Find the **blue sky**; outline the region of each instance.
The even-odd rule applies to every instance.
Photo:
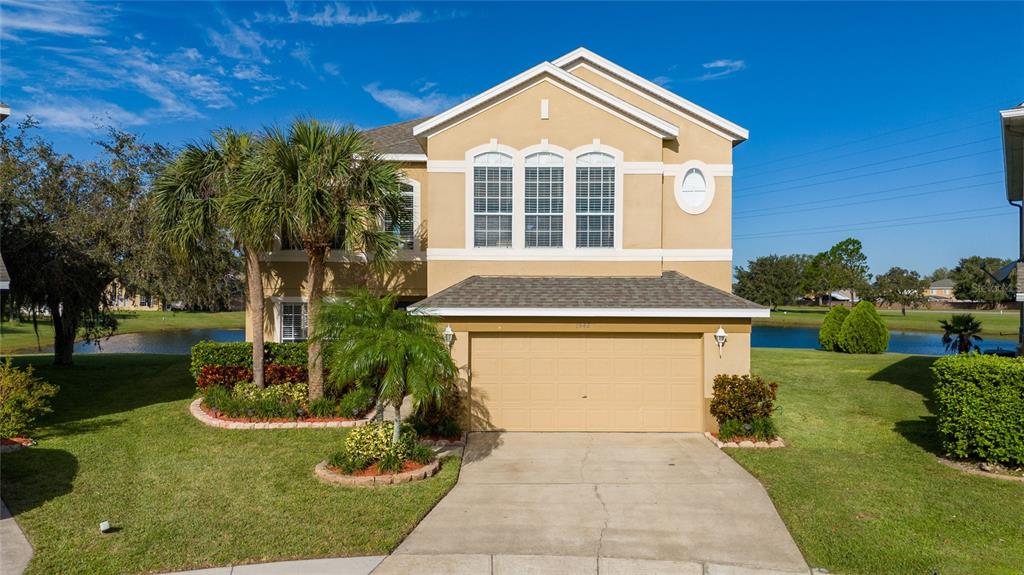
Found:
[[[383,3],[37,3],[3,0],[0,15],[0,98],[13,108],[14,120],[33,113],[59,149],[88,158],[104,123],[139,132],[148,139],[178,146],[223,125],[252,130],[302,114],[369,127],[438,112],[531,66],[582,45],[751,130],[751,140],[735,148],[734,211],[735,263],[769,253],[816,252],[849,235],[862,239],[874,273],[899,265],[926,273],[972,253],[1014,258],[1017,241],[1016,211],[1005,204],[997,111],[1024,101],[1024,45],[1008,23],[1024,21],[1024,3],[621,4]]]

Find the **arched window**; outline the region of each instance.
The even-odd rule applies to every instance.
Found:
[[[681,189],[681,196],[684,204],[692,209],[697,209],[705,203],[707,196],[707,182],[701,170],[697,168],[690,168],[686,173],[684,177]]]
[[[529,155],[525,160],[525,193],[524,202],[525,224],[525,247],[562,247],[563,243],[564,177],[563,157],[546,151]]]
[[[511,156],[497,152],[488,152],[473,157],[473,197],[474,247],[512,247],[512,238],[513,189],[512,184],[513,161]]]
[[[576,246],[581,248],[594,247],[614,248],[615,226],[615,158],[605,153],[593,152],[578,156],[576,164]]]

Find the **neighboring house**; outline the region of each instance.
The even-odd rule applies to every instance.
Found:
[[[10,116],[11,110],[7,105],[0,101],[0,123]]]
[[[732,295],[732,148],[746,140],[748,131],[582,48],[551,62],[544,62],[436,116],[368,130],[367,134],[387,157],[402,163],[406,179],[403,189],[414,225],[397,231],[407,244],[388,277],[373,276],[360,255],[332,252],[326,279],[329,293],[339,293],[358,283],[392,291],[415,313],[433,313],[452,338],[452,351],[468,386],[472,429],[571,431],[704,431],[716,427],[708,409],[715,374],[749,372],[751,317],[767,317],[768,309]],[[306,338],[305,254],[281,245],[266,257],[265,280],[268,295],[265,337],[275,342]]]
[[[7,270],[6,266],[1,255],[0,258],[0,290],[10,290],[10,277]]]
[[[940,301],[955,301],[954,291],[955,283],[952,279],[947,278],[933,282],[925,289],[924,294],[929,299]]]
[[[140,293],[130,290],[119,283],[115,281],[107,289],[111,304],[111,307],[115,310],[128,311],[135,311],[158,310],[162,309],[162,303],[159,299],[147,294]]]

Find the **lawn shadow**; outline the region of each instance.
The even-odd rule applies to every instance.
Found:
[[[69,452],[58,449],[48,449],[36,446],[3,455],[3,466],[0,474],[2,481],[0,490],[4,502],[14,516],[33,509],[49,501],[70,493],[79,467],[77,458]]]
[[[868,381],[879,381],[899,385],[922,396],[924,405],[930,414],[914,419],[894,422],[893,429],[909,441],[927,451],[939,456],[944,455],[941,439],[937,429],[936,405],[933,394],[934,381],[930,369],[932,365],[938,358],[929,356],[909,356],[890,365],[869,377]]]

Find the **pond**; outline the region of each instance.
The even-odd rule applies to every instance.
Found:
[[[755,325],[752,330],[752,347],[819,349],[817,327],[766,326]],[[891,331],[888,352],[921,355],[943,355],[947,353],[941,341],[941,335],[934,333],[903,331]],[[1002,339],[986,340],[978,343],[983,351],[1000,349],[1012,351],[1015,347],[1015,341]]]
[[[188,355],[192,345],[201,340],[209,340],[221,342],[244,341],[244,329],[189,329],[185,330],[167,330],[152,332],[116,335],[100,342],[99,347],[93,344],[80,342],[75,345],[75,353],[150,353]],[[754,325],[752,335],[752,345],[756,347],[818,349],[818,328],[812,327],[769,326]],[[891,331],[888,352],[922,355],[942,355],[946,353],[939,334],[907,331]],[[984,351],[999,349],[1012,350],[1015,346],[1014,340],[988,339],[979,344]]]
[[[245,329],[226,329],[204,328],[202,329],[178,329],[116,335],[100,341],[99,345],[82,342],[75,343],[75,353],[145,353],[183,355],[189,355],[192,345],[203,340],[210,340],[220,342],[230,342],[245,341]]]

